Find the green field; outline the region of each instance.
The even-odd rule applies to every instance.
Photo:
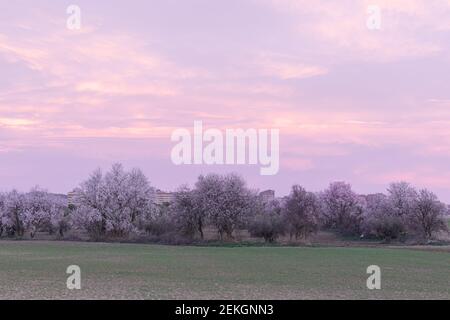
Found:
[[[156,245],[55,242],[1,241],[0,246],[0,299],[53,299],[93,298],[106,299],[210,299],[354,299],[367,298],[376,299],[385,298],[390,299],[425,298],[450,299],[450,254],[446,252],[383,248],[351,248],[267,247],[199,247],[163,246]],[[73,264],[80,265],[82,273],[82,290],[68,290],[66,286],[66,267]],[[382,290],[368,290],[366,286],[366,267],[373,264],[380,266],[382,270]]]

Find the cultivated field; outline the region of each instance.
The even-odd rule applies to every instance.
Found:
[[[393,299],[423,298],[450,299],[450,254],[447,250],[414,250],[398,248],[286,247],[192,247],[126,244],[30,241],[0,241],[0,299],[73,299],[130,299],[310,299],[378,299],[382,298]],[[71,290],[66,289],[66,267],[73,264],[80,265],[82,274],[82,290]],[[368,290],[366,286],[366,267],[373,264],[380,266],[382,271],[382,290]]]

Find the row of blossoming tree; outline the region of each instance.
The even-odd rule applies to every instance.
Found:
[[[73,202],[69,206],[66,197],[51,194],[37,187],[25,194],[14,190],[0,195],[0,237],[34,237],[37,232],[46,232],[61,238],[68,234],[84,234],[95,240],[143,238],[148,239],[184,240],[203,239],[205,228],[213,228],[221,239],[233,239],[236,230],[247,230],[253,236],[272,242],[283,235],[298,239],[305,239],[319,230],[331,230],[346,235],[387,240],[424,239],[431,239],[438,234],[449,231],[445,218],[448,213],[448,207],[438,199],[436,195],[427,189],[417,190],[406,182],[391,183],[386,194],[359,195],[355,193],[349,184],[342,182],[332,182],[326,190],[316,193],[310,192],[295,184],[289,195],[280,199],[265,199],[249,188],[241,177],[233,174],[223,175],[211,174],[199,177],[193,189],[183,185],[175,192],[173,202],[160,205],[155,204],[155,191],[144,174],[138,168],[127,171],[119,164],[115,164],[105,175],[98,169],[75,190]]]

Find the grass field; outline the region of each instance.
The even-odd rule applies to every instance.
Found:
[[[278,247],[187,247],[129,244],[118,244],[58,242],[2,241],[0,245],[0,299],[96,299],[252,299],[378,299],[383,298],[392,299],[423,298],[450,299],[450,252],[384,248],[340,248]],[[80,265],[82,274],[82,290],[66,290],[66,267],[73,264]],[[368,290],[366,286],[366,267],[373,264],[380,266],[382,271],[382,290]]]

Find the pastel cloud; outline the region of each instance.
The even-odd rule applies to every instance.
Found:
[[[367,0],[333,1],[316,2],[313,6],[306,0],[267,0],[266,3],[279,10],[295,17],[298,22],[293,26],[299,34],[304,35],[308,33],[312,36],[328,43],[327,50],[344,51],[354,59],[365,60],[387,61],[433,55],[447,49],[446,40],[439,37],[429,38],[428,32],[435,33],[448,30],[450,18],[449,5],[446,0],[435,0],[431,1],[423,0],[381,0],[376,2]],[[377,5],[381,10],[382,30],[377,32],[370,31],[366,26],[368,15],[367,8],[371,5]]]
[[[0,164],[10,171],[0,172],[1,188],[14,183],[24,188],[39,183],[61,192],[67,191],[95,166],[108,164],[114,160],[142,166],[161,188],[172,189],[183,182],[192,182],[196,175],[211,170],[234,170],[244,173],[252,184],[286,193],[291,183],[302,183],[308,188],[319,189],[335,178],[349,180],[362,192],[381,191],[388,180],[407,179],[436,188],[439,194],[450,201],[448,185],[450,152],[450,98],[446,84],[450,83],[449,67],[450,3],[446,1],[394,1],[380,0],[375,3],[382,8],[382,31],[372,32],[366,28],[367,8],[373,1],[252,0],[208,3],[199,0],[174,6],[164,2],[149,4],[145,1],[135,1],[130,7],[130,16],[124,13],[124,3],[116,2],[107,9],[88,1],[80,1],[85,23],[79,33],[64,29],[65,7],[41,0],[40,10],[22,1],[9,6],[13,13],[0,19],[0,67],[3,75],[0,81]],[[203,120],[206,127],[225,128],[279,128],[281,133],[281,168],[279,176],[263,179],[254,170],[246,168],[174,168],[169,160],[171,131],[180,127],[191,128],[194,120]],[[46,179],[44,174],[56,168],[62,172],[62,179]],[[34,172],[35,162],[43,162],[42,175]],[[77,167],[76,175],[66,168]]]
[[[329,71],[325,67],[303,64],[299,59],[294,57],[281,55],[271,54],[260,54],[256,61],[257,66],[259,67],[263,75],[272,76],[279,78],[283,80],[294,79],[301,79],[313,77],[323,75]]]

